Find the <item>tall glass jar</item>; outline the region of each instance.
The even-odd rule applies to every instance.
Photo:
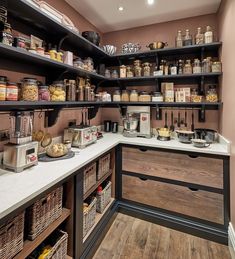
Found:
[[[151,67],[150,69],[151,64],[147,62],[143,63],[143,74],[145,77],[150,76]]]
[[[139,95],[138,94],[137,90],[133,89],[130,94],[130,102],[138,102]]]
[[[120,68],[120,78],[126,78],[126,66],[125,65],[121,65]]]
[[[51,101],[66,101],[66,88],[64,82],[65,81],[54,81],[49,87]]]
[[[194,59],[193,68],[193,74],[196,74],[201,73],[202,69],[201,68],[201,63],[199,59]]]
[[[180,29],[177,33],[176,40],[175,39],[176,43],[175,42],[176,46],[177,47],[182,47],[183,45],[183,36],[181,31]]]
[[[216,90],[216,86],[214,85],[210,85],[207,92],[206,97],[206,101],[209,102],[218,102],[218,95]]]
[[[141,65],[141,61],[139,60],[135,60],[134,63],[134,73],[135,77],[141,77],[142,71]]]
[[[178,63],[178,74],[183,74],[183,70],[184,64],[183,60],[179,60]]]
[[[21,98],[24,101],[38,101],[38,81],[36,79],[32,78],[24,78],[22,81]]]
[[[184,46],[187,46],[192,45],[193,41],[192,43],[192,35],[190,33],[189,29],[186,29],[184,38],[183,43]]]
[[[209,57],[205,58],[207,59],[203,59],[202,64],[202,72],[205,73],[210,73],[211,71],[211,58]]]
[[[184,66],[183,73],[186,74],[192,74],[193,71],[192,70],[191,60],[186,60],[186,62]]]
[[[113,96],[113,101],[116,102],[120,102],[121,100],[121,94],[119,90],[115,90]]]
[[[39,86],[39,101],[50,101],[50,94],[48,86],[42,85],[43,86]]]
[[[130,101],[129,92],[127,90],[123,90],[122,92],[121,101],[125,102],[129,102]]]
[[[6,82],[4,81],[0,81],[0,101],[5,101],[6,99]]]
[[[17,101],[18,99],[19,94],[19,90],[17,84],[12,82],[8,82],[7,84],[6,93],[6,100],[9,101]]]
[[[127,73],[126,71],[127,75],[125,75],[129,78],[134,76],[133,71],[132,71],[130,66],[127,66],[126,70],[127,68]]]
[[[207,43],[212,43],[213,41],[213,32],[211,27],[209,26],[206,27],[206,32],[204,34],[204,42]]]
[[[197,45],[205,43],[204,42],[204,35],[201,31],[201,27],[198,27],[197,30],[197,34],[195,36],[195,44]]]

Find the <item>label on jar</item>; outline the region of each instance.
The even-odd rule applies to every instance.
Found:
[[[18,89],[16,88],[7,88],[6,91],[6,99],[10,101],[12,101],[10,100],[14,101],[18,100]]]
[[[6,99],[6,87],[0,86],[0,99],[1,101],[5,101]]]

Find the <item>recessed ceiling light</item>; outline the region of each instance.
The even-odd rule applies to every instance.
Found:
[[[124,7],[123,6],[119,6],[118,9],[119,11],[123,11],[124,9]]]
[[[154,0],[149,0],[147,1],[149,5],[153,5],[154,4]]]

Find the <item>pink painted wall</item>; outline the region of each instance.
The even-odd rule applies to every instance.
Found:
[[[222,134],[231,141],[231,155],[230,176],[231,198],[231,221],[235,228],[235,115],[234,110],[235,84],[234,69],[235,51],[234,49],[235,45],[235,36],[234,32],[235,18],[235,0],[223,0],[222,4],[218,13],[218,17],[219,33],[220,39],[223,43],[223,49],[222,47],[221,57],[223,64],[222,92],[223,109],[222,113],[221,122],[221,126]]]

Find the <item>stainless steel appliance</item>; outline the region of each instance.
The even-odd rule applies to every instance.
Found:
[[[97,140],[97,127],[95,126],[74,126],[64,130],[64,141],[68,141],[67,140],[71,141],[72,145],[72,147],[84,148],[89,145],[96,142]]]
[[[5,169],[9,169],[15,172],[21,172],[25,169],[34,165],[38,164],[38,142],[32,142],[32,130],[33,112],[15,112],[11,114],[10,119],[11,126],[10,131],[10,140],[8,144],[4,145],[3,162],[3,166]]]
[[[124,128],[123,135],[127,137],[141,137],[150,138],[152,137],[151,130],[151,125],[150,111],[150,107],[146,106],[128,106],[127,109],[126,113],[126,117],[123,122],[124,122]]]

